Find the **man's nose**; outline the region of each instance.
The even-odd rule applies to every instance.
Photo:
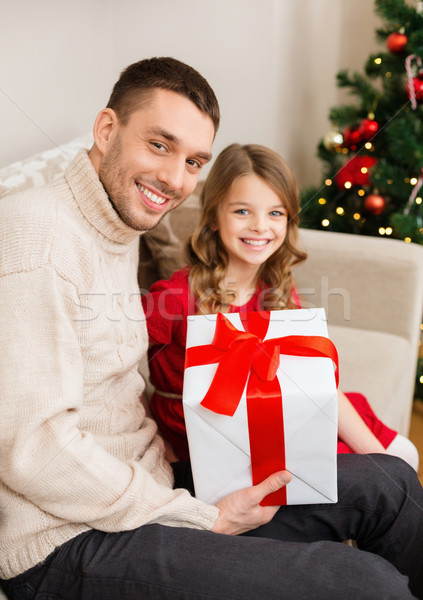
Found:
[[[163,161],[163,163],[157,173],[158,180],[166,185],[169,190],[178,192],[182,190],[183,187],[186,170],[185,160],[177,157],[169,158]]]

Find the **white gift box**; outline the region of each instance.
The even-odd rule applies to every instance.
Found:
[[[276,376],[280,387],[283,416],[284,457],[285,467],[292,475],[292,480],[286,487],[286,504],[332,503],[337,501],[337,392],[333,360],[325,356],[286,355],[281,345]],[[222,320],[222,315],[198,315],[188,317],[186,370],[184,374],[183,403],[196,497],[212,505],[232,491],[253,485],[249,425],[247,414],[247,381],[241,390],[239,402],[233,415],[219,414],[200,405],[213,383],[216,392],[216,372],[222,361],[216,362],[211,354],[206,364],[201,364],[201,350],[205,345],[207,351],[215,338],[216,318]],[[272,344],[275,338],[295,339],[287,336],[318,336],[329,340],[324,308],[270,311],[267,331],[261,355],[270,354],[265,341]],[[223,384],[218,389],[218,396],[224,399],[246,361],[235,359]],[[244,332],[243,320],[237,312],[223,315],[223,320],[240,332]],[[235,350],[228,347],[222,352],[227,355]],[[248,366],[246,380],[253,376]],[[266,449],[266,439],[262,438],[262,445]],[[196,356],[194,361],[188,359]]]

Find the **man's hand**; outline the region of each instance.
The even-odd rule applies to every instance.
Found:
[[[278,506],[260,506],[260,502],[269,494],[276,491],[286,485],[292,478],[291,474],[287,471],[281,471],[270,476],[257,485],[234,492],[225,497],[216,504],[219,509],[219,515],[212,529],[215,533],[221,533],[231,535],[237,535],[258,527],[270,521],[273,517],[279,508]]]

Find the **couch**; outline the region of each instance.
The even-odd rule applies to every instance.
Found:
[[[324,307],[327,315],[329,334],[338,349],[340,360],[340,389],[344,391],[359,391],[365,395],[376,412],[388,425],[406,436],[409,432],[423,303],[423,247],[396,240],[330,232],[300,229],[300,246],[309,253],[307,260],[294,269],[295,282],[303,307]],[[141,238],[139,276],[140,286],[143,292],[158,278],[166,278],[183,265],[183,245],[199,216],[199,198],[197,189],[182,206],[167,216],[158,227]],[[143,375],[149,375],[145,360],[142,366]]]
[[[322,231],[300,229],[300,244],[308,253],[307,261],[293,269],[298,292],[304,307],[324,307],[327,313],[329,333],[338,349],[340,360],[340,388],[344,391],[359,391],[366,395],[377,414],[390,426],[404,435],[408,435],[412,404],[423,302],[423,246],[395,240]],[[168,277],[183,264],[183,246],[199,217],[199,184],[193,194],[176,210],[165,217],[158,227],[141,237],[139,251],[139,282],[142,293],[157,279]],[[31,187],[51,182],[61,174],[78,150],[91,145],[93,136],[88,135],[0,169],[0,197]],[[139,367],[148,379],[148,366],[145,358]]]

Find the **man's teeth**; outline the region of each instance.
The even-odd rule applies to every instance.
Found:
[[[157,204],[162,204],[167,201],[166,200],[166,199],[159,196],[158,196],[150,191],[142,185],[141,184],[137,184],[137,186],[144,195],[148,197],[151,201]]]
[[[242,241],[245,243],[255,246],[262,246],[268,243],[268,240],[259,240],[243,239]]]

